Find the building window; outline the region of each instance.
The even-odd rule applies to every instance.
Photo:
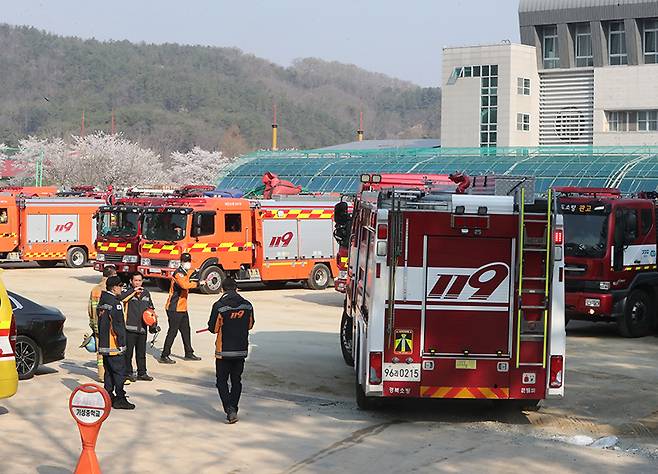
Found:
[[[613,132],[658,132],[658,110],[642,110],[640,111],[610,111],[606,112],[606,116],[608,124],[608,131]]]
[[[517,78],[517,94],[520,95],[524,95],[529,96],[530,94],[530,79],[524,78]]]
[[[530,129],[530,116],[529,114],[521,113],[517,113],[517,130],[520,131],[529,131]]]
[[[623,21],[613,21],[608,24],[608,39],[609,61],[609,65],[626,65],[628,62],[626,44],[625,27]]]
[[[543,64],[545,69],[550,69],[559,68],[559,61],[558,38],[557,28],[556,24],[551,26],[545,26],[542,31]]]
[[[497,147],[497,113],[498,109],[497,105],[498,75],[498,65],[483,65],[480,67],[481,95],[481,128],[480,147]]]
[[[651,19],[649,20],[645,20],[643,30],[643,43],[644,59],[646,64],[654,64],[658,63],[658,19]]]
[[[593,66],[592,40],[590,24],[585,23],[576,25],[575,32],[575,45],[576,67],[589,67]]]
[[[658,131],[658,111],[653,110],[651,111],[639,111],[637,114],[638,122],[637,131]]]

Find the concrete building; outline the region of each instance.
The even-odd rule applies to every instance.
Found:
[[[658,145],[658,1],[634,0],[520,0],[519,15],[521,45],[510,44],[449,48],[443,50],[442,146],[467,146],[646,145]],[[474,67],[485,65],[498,71],[495,78],[474,75]],[[498,87],[484,87],[493,81]]]

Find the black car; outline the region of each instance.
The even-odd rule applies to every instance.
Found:
[[[65,317],[59,309],[53,307],[43,306],[8,290],[8,295],[10,300],[17,329],[17,337],[15,354],[18,373],[21,380],[32,378],[40,365],[64,359],[67,340],[63,332]]]

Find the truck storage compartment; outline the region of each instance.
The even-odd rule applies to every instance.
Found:
[[[427,290],[425,303],[424,340],[424,354],[431,355],[504,356],[510,355],[511,324],[512,310],[511,305],[514,281],[510,269],[515,267],[512,260],[514,240],[505,238],[477,238],[446,236],[428,236],[426,263]]]

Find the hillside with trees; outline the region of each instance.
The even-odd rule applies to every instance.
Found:
[[[2,76],[0,91],[0,141],[13,147],[28,136],[70,139],[72,134],[79,135],[81,115],[84,110],[87,132],[111,130],[111,111],[115,110],[116,128],[124,137],[167,158],[174,152],[188,153],[196,146],[230,156],[269,146],[272,105],[275,101],[278,109],[280,147],[314,148],[353,140],[360,110],[364,111],[366,138],[414,138],[439,136],[440,89],[423,88],[351,65],[304,58],[285,68],[235,49],[199,46],[136,44],[125,41],[104,42],[57,36],[32,28],[0,25],[0,69]]]

